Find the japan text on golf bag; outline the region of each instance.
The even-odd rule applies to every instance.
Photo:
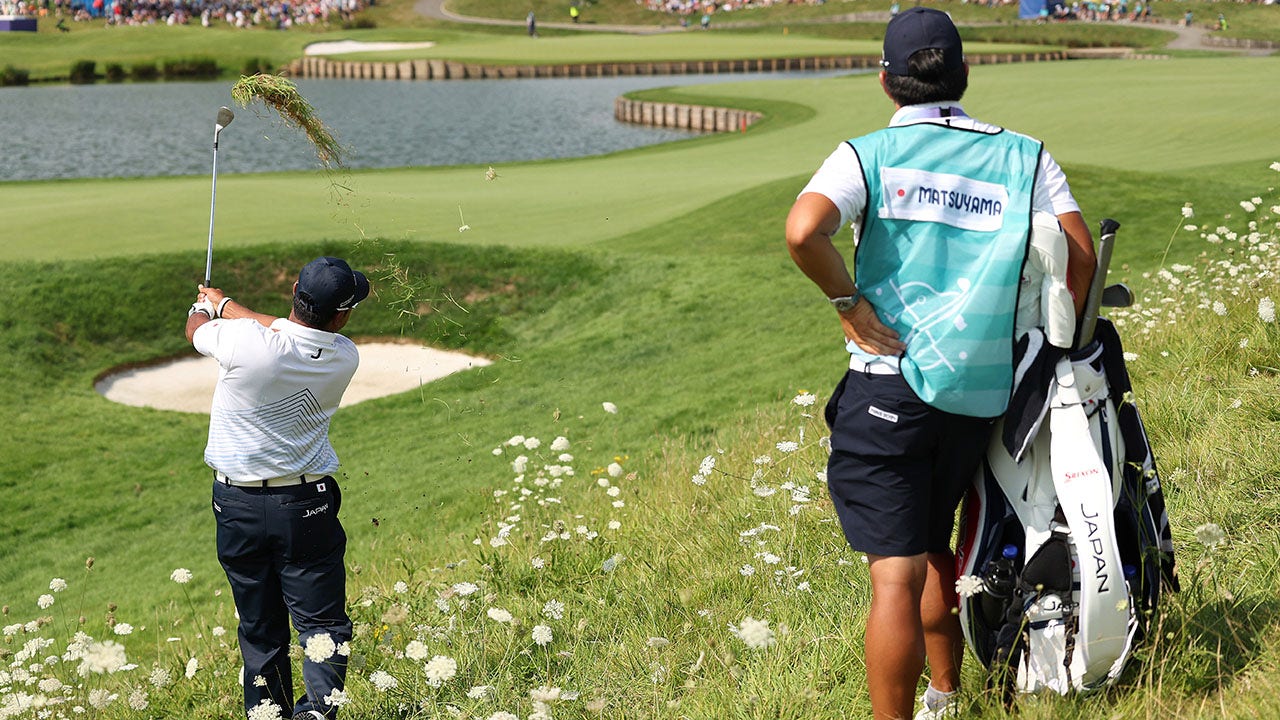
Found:
[[[1112,323],[1096,318],[1100,305],[1129,305],[1133,295],[1123,285],[1102,290],[1117,223],[1105,220],[1098,252],[1099,265],[1075,342],[1063,343],[1068,315],[1045,300],[1041,327],[1019,329],[1014,396],[962,507],[961,532],[956,555],[961,622],[968,645],[1008,698],[1012,693],[1089,691],[1109,684],[1119,676],[1163,590],[1177,590],[1172,540],[1160,480],[1140,416],[1133,402],[1120,339]]]

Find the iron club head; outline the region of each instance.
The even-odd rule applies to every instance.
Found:
[[[236,119],[236,113],[232,113],[232,110],[226,106],[222,106],[218,110],[218,123],[215,123],[219,130],[232,124],[232,120]]]

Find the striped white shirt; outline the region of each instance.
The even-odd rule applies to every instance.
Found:
[[[205,463],[235,480],[260,480],[304,474],[327,474],[336,471],[340,464],[328,438],[329,423],[360,361],[355,344],[344,336],[311,328],[280,318],[268,329],[253,319],[215,320],[198,327],[192,339],[197,351],[218,361],[221,369],[213,398]]]

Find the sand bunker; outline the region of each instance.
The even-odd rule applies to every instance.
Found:
[[[363,52],[372,52],[396,50],[428,48],[434,46],[435,42],[362,42],[346,40],[342,41],[319,42],[308,45],[304,50],[304,54],[308,56],[322,56]]]
[[[451,351],[445,351],[408,344],[376,342],[359,344],[360,364],[340,404],[344,407],[366,400],[413,390],[424,384],[457,372],[490,364],[489,360]],[[148,367],[126,370],[106,376],[95,384],[95,389],[107,399],[127,405],[196,413],[209,413],[219,369],[215,360],[198,355]]]

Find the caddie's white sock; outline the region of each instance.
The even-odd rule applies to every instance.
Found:
[[[958,694],[958,690],[949,692],[943,692],[935,689],[930,682],[924,695],[923,702],[926,708],[930,710],[937,710],[943,707],[954,697]]]

